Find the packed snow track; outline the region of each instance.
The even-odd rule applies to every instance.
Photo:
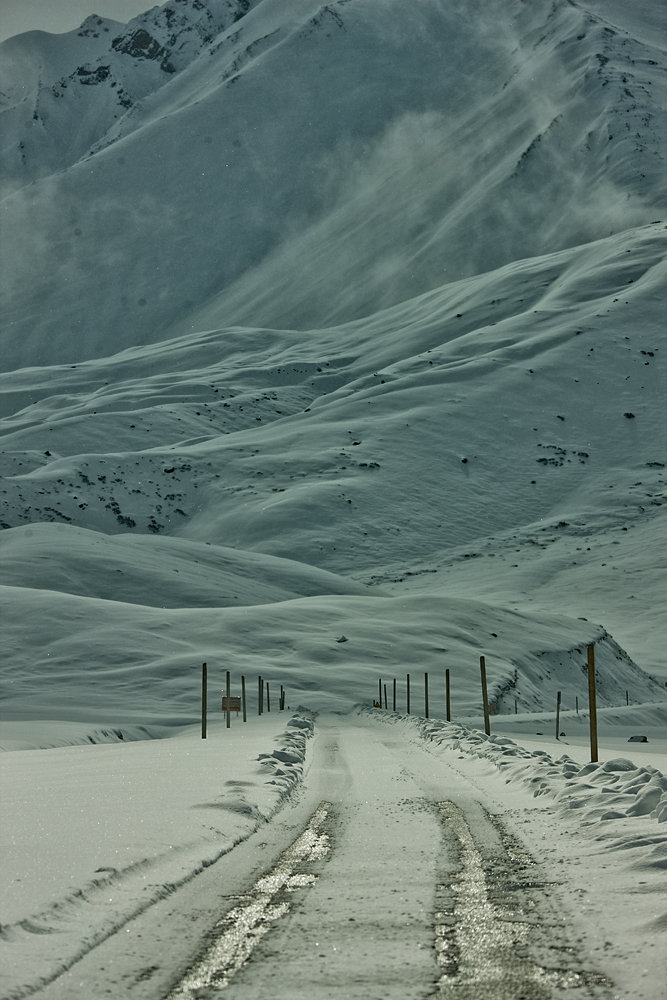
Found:
[[[118,995],[139,1000],[199,1000],[223,994],[231,1000],[332,997],[374,1000],[425,998],[546,1000],[576,989],[576,997],[612,998],[611,982],[584,957],[558,899],[558,884],[549,880],[492,804],[461,775],[454,753],[450,761],[433,753],[427,744],[371,715],[319,717],[301,785],[274,819],[192,880],[136,917],[35,994],[42,1000]],[[119,935],[124,937],[122,962],[118,961]]]

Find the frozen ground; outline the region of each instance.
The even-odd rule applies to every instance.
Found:
[[[665,309],[667,226],[667,24],[659,1],[347,0],[173,0],[124,25],[95,16],[62,37],[30,31],[0,45],[2,324],[0,328],[0,647],[3,882],[0,939],[3,1000],[74,998],[294,997],[559,997],[565,995],[660,1000],[667,972],[666,830],[667,592]],[[254,695],[258,674],[270,681],[274,711],[225,729],[217,707],[227,670]],[[595,643],[601,763],[589,768],[586,647]],[[493,739],[484,738],[478,657],[486,656]],[[200,670],[208,662],[210,738],[199,738]],[[443,726],[445,669],[451,671],[453,724]],[[380,681],[388,686],[388,710],[370,710]],[[556,694],[562,693],[561,737],[555,735]],[[429,673],[430,719],[424,720],[424,674]],[[281,683],[290,710],[275,712]]]
[[[488,996],[562,996],[572,987],[578,996],[659,998],[664,975],[667,784],[663,711],[644,706],[602,719],[600,764],[592,766],[581,739],[537,733],[539,720],[526,721],[516,741],[456,724],[370,709],[339,714],[273,713],[226,725],[219,714],[212,718],[206,742],[195,728],[165,740],[4,753],[0,758],[3,787],[3,996],[56,998],[113,995],[144,998],[213,996],[224,987],[232,997],[361,997]],[[322,802],[327,813],[318,840],[288,865],[278,857],[301,833]],[[648,744],[622,742],[639,727]],[[483,933],[487,942],[471,953],[471,939]],[[258,888],[252,882],[273,871]]]

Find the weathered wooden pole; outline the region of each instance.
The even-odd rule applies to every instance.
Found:
[[[450,678],[450,670],[446,668],[445,675],[446,703],[446,721],[449,722],[451,721],[451,701]]]
[[[490,737],[490,726],[489,709],[487,689],[485,658],[484,656],[480,656],[480,665],[484,713],[485,731],[486,735]]]
[[[267,709],[267,713],[270,713],[270,688],[268,680],[266,683],[266,697]]]
[[[384,707],[386,711],[388,709],[387,692],[387,687],[386,682],[383,686],[384,690]]]
[[[561,706],[562,692],[558,690],[557,695],[556,720],[556,739],[559,740],[560,732],[560,714]]]
[[[263,680],[260,674],[258,678],[258,715],[263,714]]]
[[[594,644],[589,644],[587,652],[588,685],[589,697],[590,736],[591,756],[591,762],[598,762],[597,714],[596,701],[595,655],[595,649]]]
[[[407,706],[407,714],[410,715],[410,674],[407,674],[406,694]]]
[[[202,718],[202,739],[207,739],[207,663],[202,663],[202,706],[201,710]]]
[[[425,685],[424,689],[425,697],[425,717],[429,719],[429,687],[428,680],[429,682],[429,677],[428,673],[425,673]]]
[[[243,723],[247,722],[246,701],[245,677],[243,674],[241,678],[242,697],[242,701]]]
[[[382,680],[383,679],[379,678],[378,683],[378,707],[382,708]]]
[[[393,680],[393,711],[396,712],[396,704],[397,686],[397,682],[395,677]]]
[[[226,728],[230,728],[231,722],[231,680],[230,671],[226,671]]]

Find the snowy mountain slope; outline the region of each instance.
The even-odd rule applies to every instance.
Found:
[[[361,596],[366,589],[351,580],[311,567],[269,556],[190,542],[181,539],[124,534],[113,536],[60,524],[55,528],[49,524],[39,523],[0,534],[1,577],[3,585],[31,588],[35,585],[34,568],[38,568],[40,589],[99,599],[165,608],[247,606],[322,594],[343,594]]]
[[[137,109],[104,148],[3,199],[7,323],[2,341],[5,366],[80,360],[175,333],[228,325],[320,327],[371,312],[453,279],[486,271],[511,261],[594,240],[656,219],[665,204],[664,54],[569,3],[524,4],[498,0],[491,5],[378,3],[287,4],[279,16],[274,4],[259,3]],[[88,89],[99,97],[100,136],[113,126],[107,85]],[[53,129],[56,142],[70,142],[67,120]]]
[[[254,913],[233,996],[427,995],[558,995],[575,985],[588,995],[654,1000],[664,985],[667,562],[665,373],[667,24],[659,0],[338,0],[171,0],[123,26],[91,15],[77,32],[58,37],[33,32],[0,45],[0,233],[3,301],[0,340],[0,726],[3,864],[1,993],[61,1000],[109,994],[152,1000],[218,990],[220,970],[199,979],[197,962],[231,906],[258,899],[276,918],[270,935]],[[325,798],[332,811],[330,853],[313,868],[271,869]],[[590,763],[587,646],[595,643],[600,762]],[[220,694],[229,670],[234,695],[247,679],[248,721],[220,716]],[[485,656],[493,735],[484,736],[479,656]],[[201,662],[208,663],[208,739],[201,740]],[[270,685],[271,711],[258,716],[258,674]],[[452,724],[445,719],[445,670],[450,671]],[[388,710],[369,709],[381,685]],[[276,712],[281,684],[291,711]]]
[[[410,568],[436,551],[546,521],[568,520],[561,532],[580,534],[602,518],[621,528],[656,519],[664,492],[665,446],[662,305],[664,226],[660,226],[450,285],[371,318],[304,337],[275,331],[225,330],[185,338],[73,367],[33,369],[3,379],[3,395],[12,413],[3,422],[7,479],[0,500],[0,519],[8,528],[36,520],[53,520],[111,532],[129,528],[254,549],[365,578],[385,566]]]
[[[665,614],[665,323],[665,53],[656,6],[448,2],[166,3],[121,28],[89,19],[78,34],[18,36],[0,49],[11,54],[2,209],[4,323],[1,377],[0,584],[4,587],[7,702],[12,715],[72,713],[72,689],[95,649],[99,686],[82,695],[77,718],[136,717],[137,692],[154,720],[192,720],[198,708],[190,671],[203,659],[235,670],[280,669],[280,681],[328,705],[365,699],[377,677],[465,665],[464,704],[478,705],[478,655],[484,651],[497,690],[509,684],[532,629],[531,650],[552,648],[563,660],[546,686],[536,652],[528,658],[521,709],[536,709],[570,681],[572,651],[605,631],[628,652],[613,653],[608,703],[656,697],[660,689],[632,665],[664,679]],[[38,122],[30,116],[47,78],[72,80]],[[543,617],[555,614],[568,619],[552,644]],[[133,104],[118,108],[120,79]]]
[[[189,65],[218,35],[247,12],[251,0],[175,0],[171,4],[153,8],[125,25],[91,14],[77,30],[58,37],[35,31],[9,39],[3,44],[0,77],[0,93],[4,101],[1,120],[5,142],[2,153],[3,175],[19,187],[53,171],[62,171],[86,157],[114,123],[130,114],[136,103],[158,89]]]
[[[401,708],[406,705],[406,674],[411,674],[412,713],[424,714],[424,673],[430,673],[431,715],[444,717],[444,667],[451,667],[455,718],[483,724],[478,655],[487,654],[489,699],[498,714],[515,713],[515,697],[522,712],[540,711],[555,704],[557,690],[564,690],[564,709],[587,703],[586,644],[595,640],[600,677],[600,707],[623,704],[630,689],[633,704],[660,700],[662,686],[642,672],[599,626],[581,620],[535,612],[522,613],[471,600],[459,600],[436,593],[396,597],[331,595],[277,601],[254,607],[237,606],[194,609],[149,606],[21,587],[1,587],[4,610],[3,640],[12,668],[4,670],[4,712],[7,719],[73,720],[81,725],[165,727],[195,723],[200,712],[200,661],[207,661],[213,713],[219,709],[217,694],[224,686],[226,669],[231,671],[234,691],[240,693],[241,675],[245,675],[249,693],[254,699],[258,674],[271,684],[275,711],[280,684],[287,690],[288,704],[306,700],[311,708],[345,711],[378,695],[378,677],[384,678],[392,699],[392,680],[396,677]]]

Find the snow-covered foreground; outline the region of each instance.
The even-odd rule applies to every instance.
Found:
[[[225,727],[223,716],[212,717],[205,742],[196,728],[165,740],[4,753],[0,758],[3,786],[2,997],[79,998],[110,994],[146,998],[215,996],[259,997],[556,997],[577,986],[577,996],[658,999],[664,983],[667,925],[664,877],[667,860],[667,748],[664,713],[655,710],[647,744],[625,743],[628,731],[651,711],[628,709],[629,719],[609,725],[601,741],[599,764],[589,764],[585,741],[544,735],[516,740],[441,721],[366,708],[342,714],[270,713]],[[306,847],[288,853],[322,803],[326,814]]]
[[[659,1000],[667,980],[665,870],[667,554],[664,289],[667,271],[667,28],[661,0],[409,0],[170,0],[123,25],[95,15],[62,37],[31,31],[0,46],[1,183],[0,642],[3,890],[0,913],[3,998],[194,997],[370,997],[547,998],[578,987],[578,995]],[[225,728],[217,709],[226,671],[254,687],[258,673],[271,684],[274,711]],[[595,645],[601,764],[589,768],[586,649]],[[201,662],[209,663],[211,726],[206,742],[198,734]],[[485,656],[494,738],[483,737],[479,656]],[[452,725],[442,725],[445,671],[451,672]],[[389,711],[367,709],[387,685]],[[292,709],[275,712],[280,684]],[[423,720],[428,673],[431,720]],[[562,694],[559,739],[553,714]]]

